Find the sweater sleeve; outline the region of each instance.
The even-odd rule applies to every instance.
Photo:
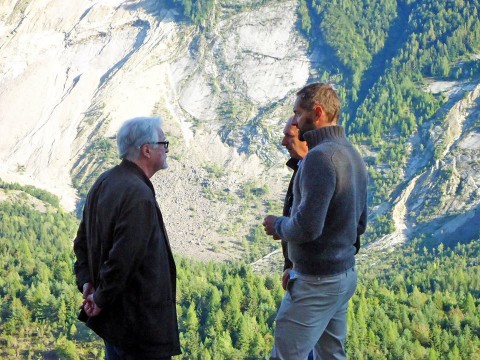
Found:
[[[300,201],[291,217],[278,217],[275,223],[275,231],[285,241],[290,242],[303,243],[313,241],[321,236],[324,228],[325,221],[329,207],[330,202],[335,192],[336,182],[336,172],[330,155],[317,151],[311,151],[304,159],[298,174],[298,186],[300,190]]]

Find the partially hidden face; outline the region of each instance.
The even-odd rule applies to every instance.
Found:
[[[292,117],[287,123],[284,129],[284,136],[282,140],[282,144],[287,150],[292,158],[299,159],[303,159],[307,152],[308,152],[308,148],[306,142],[299,139],[299,130],[298,126],[292,123],[293,119]]]

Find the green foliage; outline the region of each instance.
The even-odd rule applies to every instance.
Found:
[[[61,359],[72,360],[80,360],[75,344],[75,343],[69,340],[64,337],[61,337],[56,341],[55,350],[57,354]]]
[[[349,332],[347,347],[352,358],[404,359],[437,358],[479,359],[480,345],[480,297],[480,268],[478,262],[480,243],[476,240],[466,245],[459,244],[454,248],[446,248],[442,245],[429,249],[418,239],[403,250],[383,255],[378,261],[387,261],[383,270],[376,266],[360,266],[360,284],[348,312]]]
[[[224,167],[212,162],[211,162],[203,164],[203,167],[208,173],[211,177],[215,179],[219,179],[223,177],[225,175],[225,171]]]
[[[358,265],[360,278],[357,294],[353,297],[348,313],[349,332],[346,345],[349,357],[355,359],[477,359],[480,348],[480,269],[479,264],[480,242],[478,239],[469,244],[448,248],[443,245],[428,249],[420,239],[406,248],[362,262]],[[37,358],[50,356],[65,359],[90,358],[103,358],[103,343],[75,319],[82,296],[75,285],[72,269],[74,259],[71,245],[78,223],[74,216],[51,207],[42,213],[23,203],[2,201],[0,205],[0,314],[0,358]],[[267,359],[273,342],[274,319],[283,293],[280,272],[271,277],[254,274],[249,266],[239,263],[203,263],[177,257],[178,283],[178,311],[183,359]],[[261,236],[261,231],[256,231],[254,236]]]
[[[268,185],[264,184],[265,185],[259,185],[254,181],[247,181],[243,186],[240,196],[241,197],[247,201],[251,201],[255,199],[256,198],[263,196],[269,193],[269,189]]]
[[[310,33],[312,25],[312,22],[310,17],[308,8],[306,0],[300,0],[300,2],[298,8],[298,13],[300,18],[301,26],[302,31],[308,36]]]
[[[407,140],[426,122],[444,120],[436,114],[447,99],[443,96],[434,96],[423,90],[425,77],[469,80],[479,78],[480,62],[471,56],[480,50],[479,0],[439,1],[350,0],[312,1],[300,0],[298,10],[301,30],[311,38],[310,49],[320,38],[325,44],[325,52],[333,54],[330,62],[318,70],[320,81],[335,81],[344,106],[342,120],[357,143],[367,145],[377,154],[369,167],[371,205],[382,205],[402,179],[398,176],[408,159]],[[351,359],[480,359],[480,304],[479,239],[471,243],[450,249],[442,245],[428,249],[419,240],[406,248],[359,265],[360,285],[348,311],[349,333],[346,346]],[[103,343],[75,319],[81,299],[72,274],[73,258],[71,244],[77,225],[76,218],[58,209],[59,199],[44,191],[31,187],[5,183],[0,180],[0,189],[25,192],[50,205],[45,212],[36,211],[24,202],[0,202],[0,358],[23,358],[58,357],[67,359],[103,357]],[[270,278],[256,275],[245,264],[217,264],[178,259],[178,311],[184,359],[257,359],[267,357],[272,344],[273,322],[283,292],[280,287],[280,274]],[[112,139],[98,138],[87,149],[84,162],[73,181],[83,198],[97,176],[116,161],[116,151]],[[195,24],[207,29],[215,15],[215,2],[211,0],[173,0],[172,5]],[[247,124],[252,105],[228,100],[219,110],[228,121],[222,128],[221,138],[226,138],[233,128]],[[246,260],[254,261],[273,245],[258,225],[243,239]],[[269,193],[268,187],[247,183],[237,195],[245,200],[245,212],[259,206],[257,199]],[[377,238],[394,230],[389,213],[376,217],[369,229],[370,237]],[[425,201],[433,209],[441,204],[441,194],[429,193]],[[212,199],[232,201],[238,199],[236,195],[211,191]],[[244,5],[221,3],[222,11],[241,11]],[[223,175],[219,167],[206,166],[206,170],[219,179]],[[444,144],[438,143],[435,149],[435,157],[441,156]],[[16,11],[23,12],[27,1],[16,4]],[[420,221],[428,219],[428,210],[417,215]],[[262,6],[263,0],[250,6]]]
[[[205,263],[196,263],[188,259],[179,259],[177,264],[179,303],[179,322],[182,342],[182,359],[192,359],[219,358],[223,359],[242,358],[258,359],[265,358],[269,352],[272,345],[273,322],[275,313],[282,294],[280,280],[276,281],[271,278],[255,275],[250,268],[244,265],[233,264]]]
[[[368,239],[378,239],[385,235],[389,234],[395,231],[395,225],[391,214],[385,215],[378,215],[374,220],[376,226],[367,226],[367,235]]]
[[[346,79],[350,79],[352,87],[351,92],[358,92],[360,85],[360,80],[364,72],[370,65],[374,56],[384,47],[392,21],[397,16],[396,7],[396,1],[392,0],[386,1],[370,0],[361,2],[340,0],[324,1],[312,0],[312,7],[319,20],[320,33],[326,43],[332,47],[336,57],[345,70]]]
[[[44,190],[28,185],[21,185],[17,183],[7,183],[0,179],[0,189],[11,190],[18,190],[28,194],[34,197],[55,207],[58,207],[60,203],[58,196],[52,194]]]
[[[480,63],[475,57],[480,48],[480,22],[478,14],[480,4],[479,0],[463,1],[432,0],[424,1],[367,0],[363,1],[343,0],[322,1],[313,0],[307,4],[311,7],[310,16],[313,25],[309,39],[312,50],[319,46],[328,59],[319,66],[320,80],[336,83],[343,105],[342,120],[355,143],[366,145],[375,153],[375,163],[370,169],[370,203],[372,207],[389,201],[390,194],[403,182],[402,176],[410,154],[409,141],[423,123],[435,124],[445,120],[440,110],[447,100],[446,95],[435,96],[424,89],[425,80],[429,77],[444,80],[461,79],[465,80],[478,79]],[[381,235],[387,228],[379,216],[372,224],[376,228],[369,236]],[[441,157],[445,149],[444,141],[435,144],[434,159]]]
[[[2,201],[0,205],[0,297],[0,357],[10,357],[12,348],[16,357],[35,358],[46,356],[47,349],[53,350],[61,359],[73,359],[84,358],[92,349],[99,348],[101,344],[83,344],[91,340],[92,336],[88,331],[77,332],[74,328],[82,328],[75,316],[82,296],[76,287],[72,270],[73,264],[72,242],[78,223],[73,215],[65,213],[59,208],[48,206],[44,212],[37,211],[25,201]],[[26,188],[29,193],[37,193],[38,189]],[[74,341],[80,344],[79,349],[75,346]]]
[[[249,234],[247,235],[242,243],[245,250],[245,255],[244,257],[245,261],[252,262],[273,251],[278,247],[278,243],[272,241],[271,237],[266,235],[264,228],[259,224],[251,228]]]
[[[215,3],[215,0],[173,0],[173,5],[177,7],[183,14],[187,18],[191,20],[194,24],[199,25],[206,26],[210,23]]]

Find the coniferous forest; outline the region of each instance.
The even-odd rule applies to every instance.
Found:
[[[425,79],[479,81],[480,61],[472,55],[480,53],[480,2],[476,0],[330,0],[298,0],[298,26],[304,35],[312,52],[319,46],[330,56],[316,70],[317,80],[335,82],[344,104],[342,119],[353,141],[375,150],[375,156],[366,160],[369,166],[371,207],[388,202],[389,196],[400,184],[409,154],[408,139],[425,123],[433,125],[442,121],[441,109],[447,101],[445,96],[424,91]],[[443,244],[441,239],[419,237],[403,246],[362,257],[362,250],[358,256],[359,286],[349,308],[347,350],[350,359],[451,359],[480,360],[480,235],[466,243]],[[82,298],[74,282],[72,242],[78,225],[76,216],[60,209],[58,198],[37,188],[0,182],[0,358],[11,359],[103,359],[103,342],[75,318]],[[277,272],[266,276],[258,275],[245,263],[204,263],[176,256],[178,275],[177,303],[183,355],[177,359],[267,359],[272,346],[274,319],[282,296],[280,263]],[[178,10],[186,20],[207,32],[219,3],[232,11],[244,9],[229,1],[170,0],[165,2]],[[372,218],[365,243],[394,231],[391,213]],[[442,156],[442,142],[435,144],[435,157]],[[89,184],[77,184],[83,195]],[[252,6],[269,2],[262,0]]]
[[[359,285],[348,312],[349,335],[347,341],[348,355],[352,359],[480,359],[480,293],[479,240],[449,248],[441,244],[430,246],[422,239],[418,239],[404,248],[359,261]],[[76,288],[72,269],[74,260],[71,244],[79,221],[58,207],[55,197],[41,190],[23,186],[2,183],[1,192],[8,199],[0,202],[0,345],[0,358],[31,358],[92,359],[103,358],[103,343],[76,318],[82,294]],[[177,256],[178,282],[177,303],[183,355],[178,359],[266,359],[272,346],[274,318],[283,293],[280,282],[280,264],[278,273],[265,276],[256,275],[246,264],[203,263]]]
[[[389,196],[404,180],[402,176],[413,150],[409,145],[412,136],[423,127],[432,128],[442,122],[446,117],[442,109],[449,99],[443,94],[433,94],[425,90],[428,80],[444,81],[477,82],[480,76],[480,62],[476,57],[480,50],[480,22],[479,18],[480,2],[476,0],[428,0],[424,1],[406,0],[368,0],[362,1],[340,0],[325,1],[313,0],[301,0],[298,9],[300,26],[311,47],[326,53],[329,59],[318,68],[320,81],[335,82],[343,101],[342,122],[356,144],[368,146],[376,155],[368,160],[370,183],[370,205],[374,206],[388,201]],[[376,216],[373,220],[376,225],[369,228],[366,241],[374,240],[393,231],[394,227],[390,214]],[[435,144],[434,160],[438,160],[445,149],[445,143],[441,141]],[[426,211],[426,217],[436,210],[432,208]],[[425,143],[417,151],[423,152]]]

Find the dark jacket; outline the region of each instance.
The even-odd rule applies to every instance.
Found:
[[[290,216],[291,209],[293,204],[293,185],[296,173],[297,173],[299,160],[297,159],[291,158],[287,161],[286,165],[293,170],[293,174],[292,174],[284,201],[283,211],[282,216]],[[284,259],[284,266],[283,270],[290,269],[293,267],[293,263],[288,257],[288,251],[287,242],[282,240],[281,242]]]
[[[304,137],[308,144],[309,151],[300,166],[293,185],[294,198],[290,217],[279,217],[275,223],[276,233],[288,243],[288,254],[294,265],[294,269],[301,273],[315,275],[332,275],[346,271],[355,264],[355,254],[359,245],[359,237],[365,232],[367,221],[367,172],[363,159],[346,137],[343,127],[336,125],[305,132]]]
[[[94,301],[102,310],[98,316],[88,318],[83,310],[79,317],[85,320],[88,327],[109,343],[124,350],[142,354],[149,357],[165,357],[181,353],[179,342],[176,309],[176,268],[160,210],[156,201],[153,185],[140,168],[130,161],[123,160],[121,164],[101,175],[90,190],[83,211],[83,217],[74,242],[76,261],[74,268],[78,287],[81,292],[85,283],[90,282],[95,286]]]

